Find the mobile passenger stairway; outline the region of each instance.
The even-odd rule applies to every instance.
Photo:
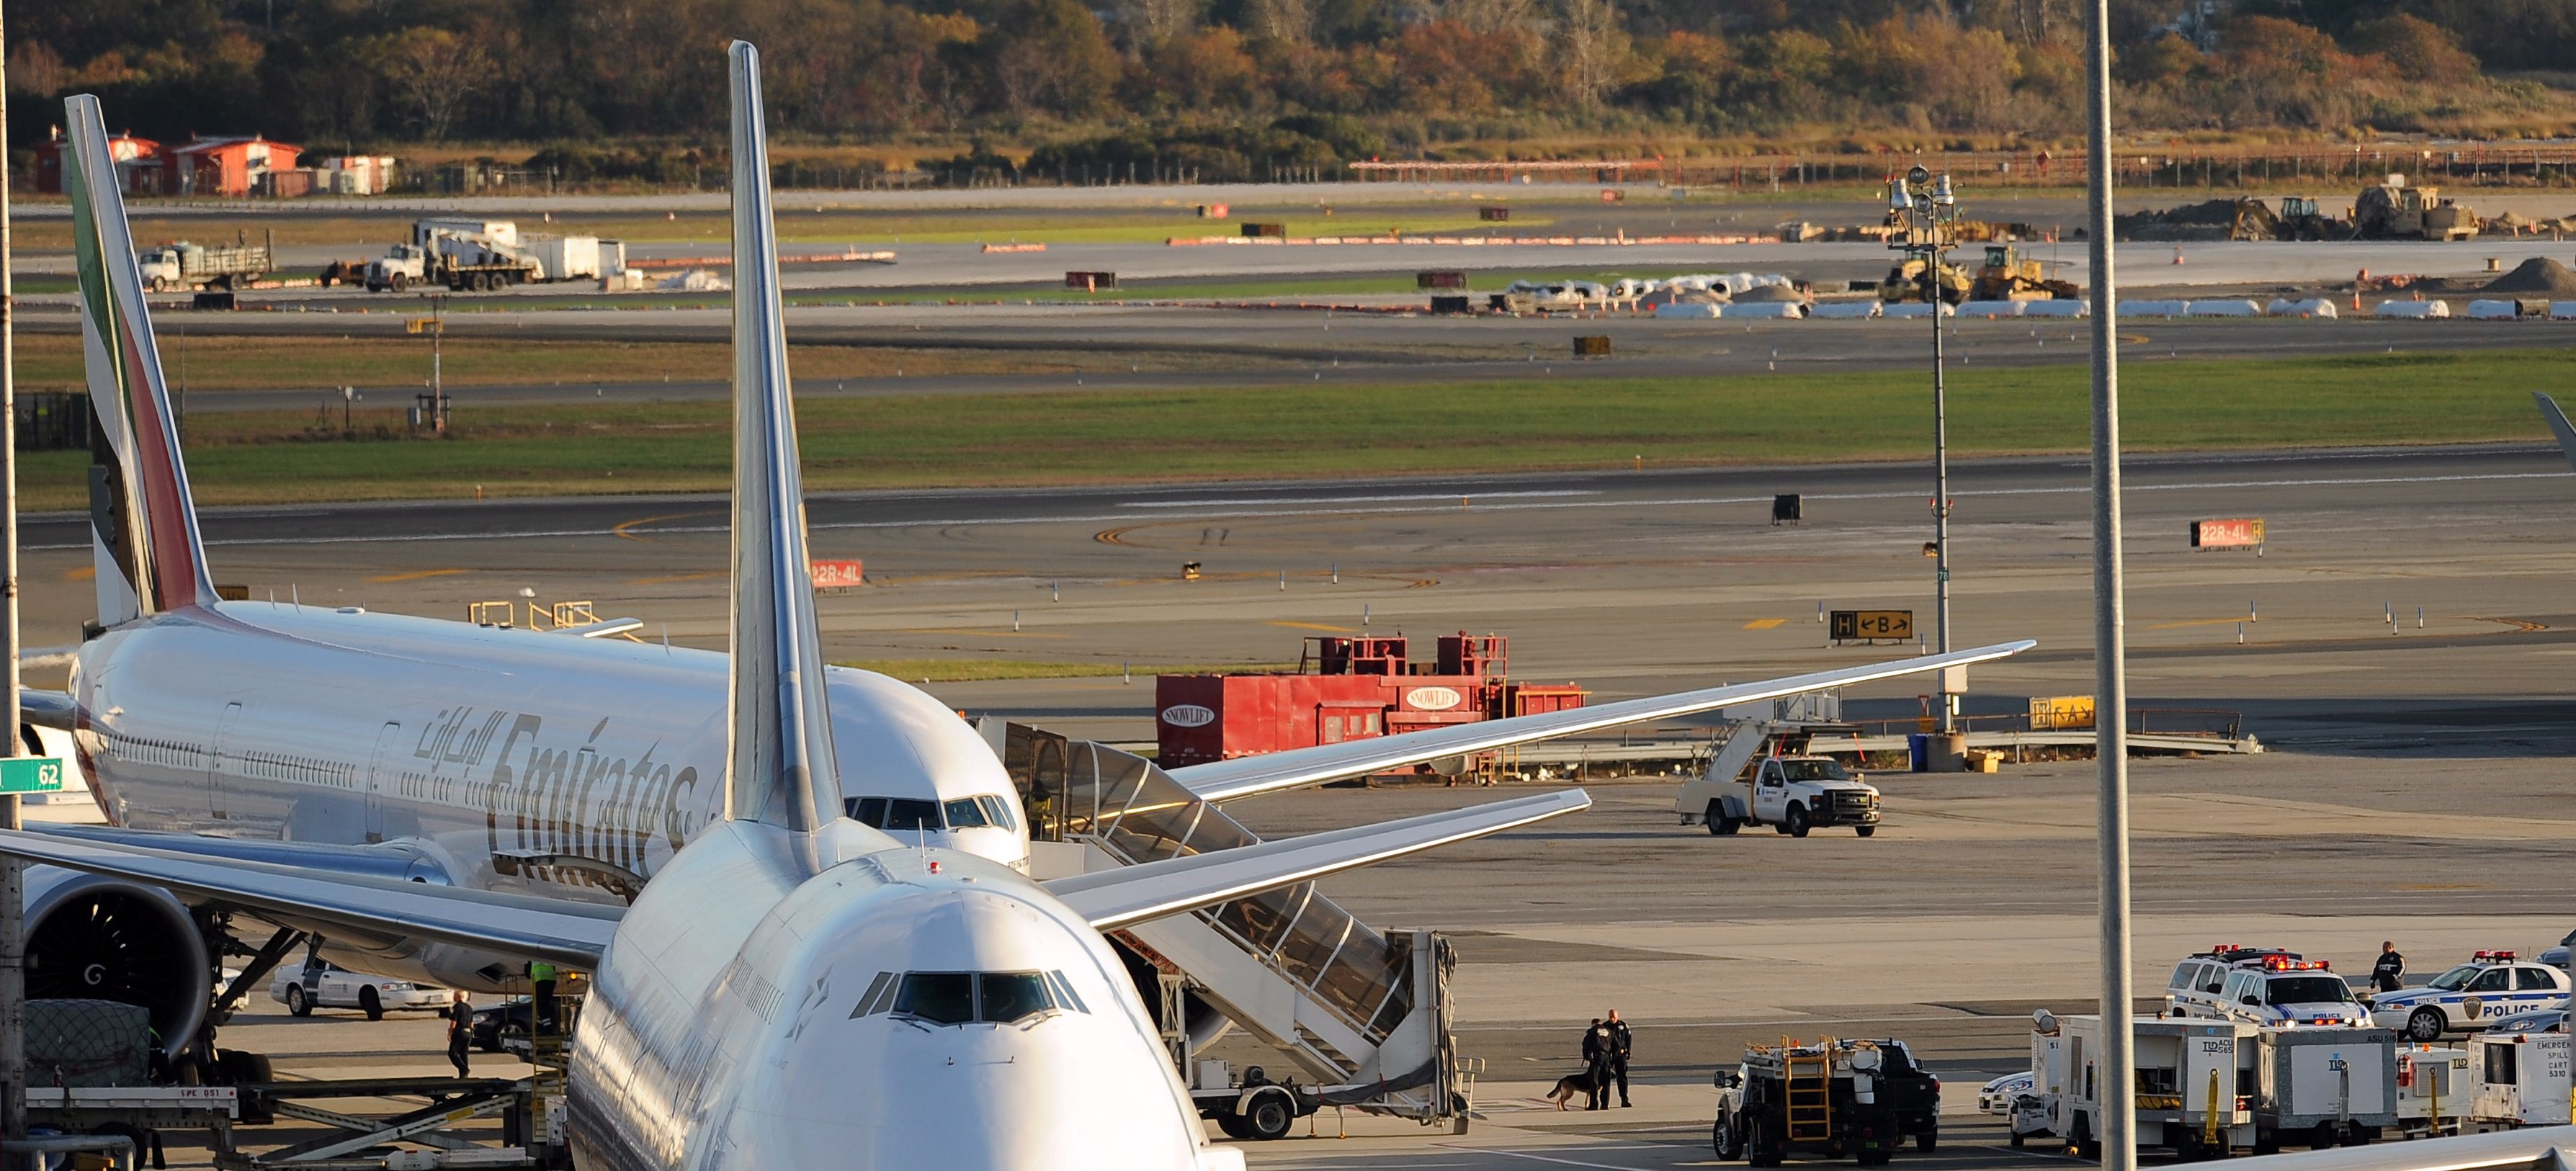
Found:
[[[1284,1054],[1316,1087],[1307,1105],[1345,1106],[1464,1129],[1472,1101],[1473,1065],[1457,1056],[1450,1027],[1447,986],[1455,963],[1447,938],[1430,930],[1373,930],[1317,892],[1311,881],[1194,913],[1147,922],[1115,933],[1152,1004],[1158,1000],[1145,968],[1162,977],[1166,1037],[1187,1076],[1190,1051],[1215,1041],[1228,1021]],[[1031,825],[1033,873],[1048,878],[1256,844],[1259,837],[1146,759],[1098,744],[1013,724],[987,729],[1019,787]]]

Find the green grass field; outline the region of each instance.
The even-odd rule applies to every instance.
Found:
[[[1527,382],[809,400],[799,410],[807,483],[813,490],[1477,472],[1713,464],[1923,458],[1930,408],[1919,379],[1869,373],[1759,375],[1719,379],[1600,377],[1575,385]],[[202,414],[191,420],[187,455],[200,498],[208,504],[408,498],[722,490],[729,482],[728,410],[722,403],[477,410],[462,415],[451,439],[340,439],[303,412]],[[2204,362],[2134,359],[2123,366],[2124,437],[2131,451],[2492,441],[2545,436],[2527,390],[2576,378],[2576,349]],[[1950,402],[1953,455],[1965,456],[2078,451],[2086,446],[2088,410],[2082,366],[1952,370]],[[84,500],[84,452],[42,452],[23,462],[28,509],[70,509]],[[397,416],[361,411],[360,432],[400,436]]]

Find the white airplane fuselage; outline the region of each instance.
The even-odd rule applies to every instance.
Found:
[[[598,1171],[713,1171],[718,1168],[1030,1168],[1171,1171],[1242,1164],[1222,1150],[1208,1161],[1199,1120],[1132,982],[1097,930],[1025,876],[970,854],[896,847],[844,820],[802,841],[773,827],[730,820],[696,839],[627,912],[593,979],[568,1067],[567,1114],[575,1164]],[[980,996],[935,1004],[906,980],[983,981]],[[809,846],[822,856],[808,866],[796,853]]]
[[[465,887],[620,902],[722,812],[727,657],[719,653],[393,615],[254,602],[227,602],[152,616],[104,632],[78,649],[70,689],[82,715],[79,760],[110,823],[132,828],[326,844],[392,843],[419,855],[415,876]],[[1025,866],[1027,826],[1011,781],[990,749],[955,713],[913,687],[871,672],[829,667],[832,731],[848,794],[941,803],[997,798],[1012,825],[894,831],[900,840],[967,851],[1005,866]],[[350,957],[354,967],[490,989],[467,974],[485,964],[432,947]]]

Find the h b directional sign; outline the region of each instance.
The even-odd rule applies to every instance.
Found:
[[[65,788],[65,763],[61,758],[47,757],[0,758],[0,794],[54,793]]]

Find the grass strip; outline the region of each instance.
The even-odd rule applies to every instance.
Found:
[[[798,406],[806,483],[815,491],[1338,476],[1394,476],[1564,469],[1926,458],[1931,398],[1915,374],[1876,372],[1344,386],[1318,385],[1163,391],[814,399]],[[193,481],[206,504],[724,490],[730,481],[729,407],[712,402],[475,409],[444,439],[405,439],[394,411],[360,412],[355,442],[307,412],[202,414],[192,418],[186,442]],[[2123,367],[2124,438],[2133,452],[2526,440],[2546,436],[2527,391],[2576,377],[2576,349],[2208,361],[2132,361]],[[2087,443],[2088,403],[2082,366],[1952,369],[1950,380],[1952,452],[1961,457],[2081,451]],[[71,509],[85,502],[86,452],[33,452],[21,464],[28,509]]]

